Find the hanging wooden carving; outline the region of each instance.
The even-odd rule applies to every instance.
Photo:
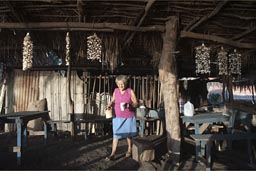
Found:
[[[99,60],[100,63],[101,61],[102,45],[102,41],[96,34],[95,32],[93,35],[87,37],[87,59],[92,60]]]
[[[234,51],[234,52],[229,54],[228,57],[229,55],[229,68],[230,74],[236,74],[241,75],[241,55],[239,52],[238,54],[235,48]]]
[[[23,71],[28,70],[26,69],[32,68],[33,51],[33,41],[32,41],[30,36],[28,32],[24,38],[23,45]]]
[[[219,53],[218,54],[218,63],[219,71],[219,75],[228,75],[228,58],[227,53],[222,46],[221,49]]]
[[[70,41],[69,32],[67,32],[66,35],[66,57],[65,62],[66,60],[66,64],[68,67],[70,60]]]
[[[205,74],[210,73],[210,48],[206,47],[204,44],[203,42],[201,46],[198,46],[194,49],[196,49],[195,61],[196,65],[196,74]]]

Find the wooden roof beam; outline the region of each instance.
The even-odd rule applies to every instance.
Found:
[[[77,8],[79,16],[79,22],[82,22],[85,15],[84,7],[85,5],[83,1],[81,0],[77,0]]]
[[[189,38],[205,40],[209,40],[211,41],[220,43],[235,47],[240,48],[250,49],[254,49],[256,48],[256,44],[245,43],[241,43],[237,41],[229,40],[231,39],[226,39],[222,37],[210,35],[204,34],[195,33],[191,32],[181,31],[180,36],[182,38]]]
[[[153,4],[156,0],[148,0],[148,2],[145,7],[143,16],[141,17],[139,21],[136,25],[136,27],[140,27],[140,26],[143,22],[148,13],[148,12]],[[135,32],[133,32],[126,40],[123,46],[123,48],[127,46],[131,41],[133,38],[135,34]]]
[[[89,30],[106,29],[120,30],[129,31],[139,32],[156,31],[163,32],[165,31],[165,27],[160,25],[155,25],[142,27],[126,25],[117,23],[88,23],[68,22],[35,22],[33,23],[0,23],[0,28],[5,29],[15,29],[34,30],[59,30],[57,29],[64,30],[73,30],[71,29],[78,30],[82,30],[86,29],[88,32]]]
[[[197,22],[199,19],[199,17],[195,17],[194,19],[190,21],[190,22],[184,29],[184,31],[187,31],[192,25],[193,27],[193,23],[194,25],[196,21]]]
[[[250,17],[245,16],[241,16],[233,14],[222,13],[221,15],[220,13],[220,16],[227,17],[237,18],[243,20],[255,20],[256,18],[255,16],[248,16]]]
[[[196,23],[189,28],[188,31],[192,31],[193,30],[201,24],[211,18],[217,14],[218,14],[218,13],[228,1],[229,0],[225,0],[220,2],[219,2],[215,9],[209,14],[203,17]]]
[[[12,13],[19,22],[24,22],[24,18],[23,15],[22,15],[19,13],[17,11],[9,1],[7,1],[3,2],[7,5],[5,6],[9,6],[8,7]]]
[[[232,40],[238,40],[253,32],[256,30],[256,26],[254,27],[253,27],[245,31],[240,34],[233,37]]]

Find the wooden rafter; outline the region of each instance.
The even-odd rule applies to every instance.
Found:
[[[233,29],[246,30],[249,28],[247,27],[246,27],[238,25],[225,24],[219,23],[221,22],[212,21],[212,24],[219,26],[223,28]]]
[[[193,30],[201,24],[211,18],[217,14],[218,14],[218,13],[222,8],[228,1],[229,0],[225,0],[223,1],[218,3],[218,5],[216,7],[210,14],[203,17],[196,23],[188,29],[188,31],[192,31]]]
[[[251,33],[255,31],[256,29],[256,27],[253,27],[245,31],[240,34],[233,37],[232,40],[238,40]]]
[[[196,23],[199,19],[199,17],[197,17],[192,20],[191,21],[184,29],[186,32],[194,23],[195,25],[195,21]]]
[[[85,5],[83,1],[81,0],[77,0],[77,8],[79,16],[79,22],[82,22],[82,20],[85,14],[84,9],[84,5]]]
[[[255,16],[249,16],[251,17],[237,15],[233,14],[222,13],[220,16],[228,17],[241,19],[242,20],[255,20],[256,18]]]
[[[242,43],[228,39],[226,39],[222,37],[210,35],[196,33],[190,32],[181,31],[180,37],[183,38],[189,38],[205,40],[209,40],[211,41],[220,43],[239,48],[254,49],[256,48],[256,44],[244,43]]]
[[[140,27],[140,26],[143,22],[148,13],[148,12],[155,1],[156,0],[148,0],[148,2],[145,7],[143,15],[140,19],[138,23],[137,22],[136,27]],[[131,41],[135,34],[135,32],[131,33],[130,35],[126,40],[123,46],[123,48],[127,46]]]
[[[24,22],[24,18],[22,14],[21,16],[21,14],[17,12],[17,9],[16,11],[12,4],[8,1],[5,2],[6,6],[8,6],[8,7],[12,13],[19,22]]]

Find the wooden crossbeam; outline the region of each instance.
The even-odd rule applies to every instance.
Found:
[[[144,27],[132,26],[116,23],[88,23],[68,22],[33,22],[31,23],[0,23],[0,28],[5,29],[29,29],[29,30],[33,29],[42,30],[61,29],[65,29],[70,30],[74,29],[79,30],[90,29],[94,30],[99,29],[112,29],[116,30],[133,31],[141,32],[154,31],[158,31],[162,32],[166,31],[164,26],[156,25],[148,26]]]
[[[218,3],[218,4],[214,10],[208,15],[206,15],[203,17],[196,23],[188,29],[188,31],[192,31],[193,30],[201,24],[211,18],[217,14],[218,14],[218,13],[222,8],[228,1],[229,0],[225,0],[223,1]]]

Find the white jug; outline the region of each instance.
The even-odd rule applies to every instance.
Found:
[[[189,101],[187,101],[184,105],[184,115],[187,116],[193,116],[194,114],[194,105]]]

